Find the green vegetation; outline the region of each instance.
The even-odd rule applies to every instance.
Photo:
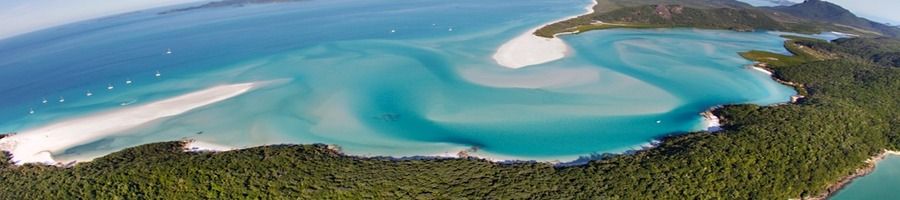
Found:
[[[854,38],[837,39],[834,44],[835,50],[843,53],[857,56],[871,61],[875,64],[897,67],[900,67],[900,41],[888,38],[862,39]]]
[[[789,30],[780,23],[756,11],[741,9],[725,8],[705,9],[701,9],[679,6],[641,6],[620,9],[606,13],[602,15],[598,15],[591,18],[593,23],[578,25],[564,30],[569,32],[580,33],[592,30],[619,28],[667,28],[688,27],[712,29],[726,29],[738,31],[752,31],[756,29],[779,30]],[[553,31],[549,29],[539,29],[536,33],[545,35]]]
[[[225,199],[244,198],[329,199],[460,199],[467,198],[490,199],[783,199],[820,194],[831,184],[865,165],[863,161],[885,149],[900,149],[900,84],[900,68],[880,65],[866,57],[844,52],[858,48],[860,44],[876,44],[874,54],[897,50],[886,47],[882,49],[874,39],[858,39],[863,41],[830,43],[823,41],[797,39],[788,42],[814,48],[811,52],[839,55],[838,59],[805,59],[794,62],[770,65],[778,78],[803,84],[810,95],[798,104],[767,107],[744,105],[727,106],[714,112],[725,120],[725,131],[713,134],[702,132],[666,137],[658,147],[625,155],[611,155],[583,166],[557,167],[543,163],[500,164],[476,159],[446,159],[402,160],[345,156],[328,149],[325,145],[279,145],[216,153],[184,153],[179,142],[149,144],[125,150],[69,168],[29,165],[22,166],[0,165],[0,199],[134,199],[149,198],[172,199],[195,198]],[[8,160],[8,155],[2,154],[2,160]]]
[[[798,56],[790,56],[777,53],[768,52],[764,51],[760,51],[754,50],[755,51],[744,52],[740,54],[742,57],[759,62],[763,62],[767,63],[771,65],[784,66],[790,66],[804,63],[809,61],[806,57]]]
[[[746,9],[720,8],[700,9],[676,5],[657,5],[653,6],[642,6],[625,8],[598,15],[591,19],[598,21],[614,23],[624,23],[649,24],[673,27],[690,27],[714,29],[728,29],[742,31],[751,31],[755,29],[777,30],[784,28],[781,24],[758,11]]]
[[[594,12],[571,19],[548,25],[537,30],[534,35],[545,37],[551,37],[560,33],[581,32],[591,30],[615,28],[646,28],[669,27],[689,27],[711,29],[724,29],[740,31],[767,30],[775,30],[802,33],[819,33],[825,31],[838,31],[867,36],[900,36],[900,28],[890,26],[870,21],[856,16],[845,9],[831,3],[814,0],[791,6],[757,8],[745,3],[733,0],[596,0],[598,5],[594,7]],[[606,23],[614,25],[605,25],[598,22]]]
[[[662,28],[666,28],[666,26],[649,24],[619,24],[601,23],[596,24],[584,25],[576,27],[573,31],[576,34],[594,30],[608,29],[619,28],[642,29]]]
[[[767,9],[800,18],[801,23],[815,23],[834,31],[842,31],[866,34],[891,36],[895,37],[900,36],[900,29],[883,24],[871,21],[857,16],[850,11],[839,6],[825,1],[817,0],[807,0],[802,3],[789,6],[772,7]],[[837,26],[830,25],[835,23]]]
[[[237,7],[255,4],[285,3],[294,2],[309,1],[307,0],[221,0],[207,3],[200,5],[189,7],[175,9],[162,12],[158,13],[159,15],[181,12],[196,10],[201,9],[215,8],[232,7]]]
[[[647,3],[642,5],[623,4],[630,6],[602,12],[596,12],[560,22],[543,27],[535,32],[536,36],[551,37],[558,33],[614,28],[632,28],[636,26],[642,28],[655,28],[690,27],[712,29],[726,29],[740,31],[752,31],[757,29],[772,30],[785,30],[797,32],[813,32],[813,30],[805,30],[776,21],[763,11],[748,6],[739,6],[742,4],[709,5],[697,4],[698,1],[687,0],[683,1],[658,2],[654,1],[635,1]]]
[[[813,61],[819,61],[829,59],[836,58],[836,55],[832,55],[831,53],[815,50],[809,46],[805,46],[804,44],[812,44],[823,43],[828,44],[827,41],[809,38],[784,35],[783,37],[790,39],[785,42],[784,47],[793,55],[786,55],[777,53],[762,51],[751,51],[740,53],[741,56],[747,59],[766,64],[767,68],[770,65],[777,66],[794,66]]]

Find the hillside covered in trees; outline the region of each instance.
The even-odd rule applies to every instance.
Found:
[[[0,155],[0,179],[0,199],[76,199],[207,198],[216,199],[249,198],[324,199],[332,198],[423,199],[459,199],[463,198],[496,199],[782,199],[812,196],[826,192],[827,187],[865,165],[863,161],[885,149],[900,149],[900,68],[874,59],[873,55],[884,55],[899,50],[880,39],[859,38],[829,42],[807,39],[798,39],[786,42],[788,48],[798,54],[789,62],[773,62],[787,57],[770,59],[762,52],[747,54],[749,58],[768,63],[778,79],[801,84],[807,97],[795,104],[765,107],[753,105],[731,105],[714,111],[725,120],[725,130],[717,133],[697,132],[665,138],[658,147],[629,154],[613,155],[580,166],[560,167],[545,163],[503,164],[474,159],[411,159],[363,158],[343,155],[322,145],[279,145],[224,152],[184,152],[180,142],[155,143],[128,149],[68,168],[35,165],[15,166],[8,163],[9,154]]]
[[[591,30],[614,28],[659,28],[688,27],[712,29],[725,29],[741,31],[766,30],[773,30],[803,33],[817,33],[829,31],[838,31],[871,37],[884,36],[896,37],[900,35],[900,28],[889,26],[858,17],[849,11],[835,4],[818,0],[808,0],[802,3],[790,6],[768,7],[754,7],[748,4],[735,0],[596,0],[597,5],[593,7],[594,12],[545,26],[536,31],[535,35],[543,37],[552,37],[557,34],[564,33],[578,33]]]
[[[830,23],[837,24],[845,28],[853,29],[864,32],[872,32],[886,36],[891,36],[895,37],[900,36],[900,29],[884,24],[868,20],[857,16],[850,11],[832,3],[820,0],[806,0],[802,3],[788,6],[766,7],[765,9],[778,12],[780,14],[792,15],[801,19],[800,23]],[[828,26],[826,24],[821,25]]]

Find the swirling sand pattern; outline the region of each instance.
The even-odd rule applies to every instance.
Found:
[[[619,152],[635,148],[663,135],[701,130],[703,121],[698,113],[718,104],[745,103],[769,104],[787,101],[794,91],[771,80],[767,75],[745,68],[750,62],[739,57],[736,52],[757,49],[784,52],[781,38],[773,34],[682,29],[668,30],[607,30],[563,37],[572,46],[573,54],[561,60],[520,69],[501,68],[491,58],[493,51],[507,40],[546,21],[581,12],[588,1],[558,1],[528,0],[510,4],[505,1],[421,1],[398,2],[388,1],[312,1],[304,3],[227,8],[159,16],[150,12],[129,14],[97,21],[90,21],[0,41],[0,55],[2,74],[0,91],[13,97],[2,101],[0,131],[22,131],[64,120],[121,108],[120,102],[137,99],[134,107],[220,84],[277,80],[287,80],[177,116],[162,118],[111,136],[53,153],[58,160],[85,160],[133,145],[186,138],[234,147],[287,143],[336,143],[349,154],[406,156],[450,154],[476,146],[479,155],[502,159],[571,160],[590,153]],[[67,96],[67,103],[40,104],[40,99]],[[118,84],[115,90],[102,90],[110,81]],[[86,97],[81,93],[92,88],[95,96]],[[120,81],[133,80],[133,86],[122,86]],[[24,113],[33,107],[37,114]],[[161,77],[152,76],[159,69]]]

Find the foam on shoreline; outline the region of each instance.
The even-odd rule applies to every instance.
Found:
[[[774,75],[773,74],[772,72],[763,68],[759,67],[755,65],[751,66],[752,69],[759,71],[770,76]]]
[[[217,144],[212,143],[208,142],[193,140],[185,141],[184,147],[185,151],[192,152],[216,152],[236,150],[240,148],[235,147]]]
[[[57,153],[69,148],[95,141],[150,122],[159,119],[177,115],[240,95],[258,86],[260,83],[243,83],[217,86],[140,106],[109,111],[61,121],[21,132],[7,137],[0,140],[0,151],[9,151],[12,155],[12,161],[18,164],[32,163],[55,164],[60,163],[53,159],[52,153]]]
[[[722,126],[721,128],[720,118],[713,113],[712,114],[712,110],[719,108],[717,107],[712,109],[711,109],[702,113],[701,115],[705,118],[704,122],[706,131],[711,132],[717,132],[723,130]]]
[[[566,43],[556,35],[552,38],[546,38],[535,35],[534,32],[542,27],[555,23],[583,15],[593,13],[593,7],[598,3],[595,1],[591,1],[592,3],[586,7],[587,12],[585,13],[565,18],[544,24],[528,31],[514,38],[500,46],[492,57],[499,65],[510,68],[515,69],[521,68],[533,65],[542,64],[564,58],[569,53],[570,49]]]

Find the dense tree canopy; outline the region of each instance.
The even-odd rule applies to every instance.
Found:
[[[0,167],[0,199],[73,199],[208,198],[212,199],[257,198],[321,199],[325,198],[432,199],[436,198],[549,199],[786,199],[823,193],[826,187],[864,165],[863,161],[885,149],[900,149],[900,73],[900,68],[888,66],[870,56],[893,51],[897,48],[878,46],[887,42],[861,38],[832,43],[814,40],[795,40],[786,42],[789,47],[802,43],[810,54],[840,56],[814,59],[804,59],[770,65],[779,79],[802,84],[809,96],[796,104],[763,107],[754,105],[732,105],[714,111],[725,119],[726,130],[716,133],[699,132],[668,137],[657,147],[629,154],[611,156],[579,166],[559,167],[544,163],[499,164],[475,159],[410,159],[362,158],[343,155],[329,149],[324,145],[279,145],[216,153],[183,152],[180,142],[155,143],[128,149],[68,168],[34,165],[14,166],[5,161]],[[8,161],[9,155],[1,154],[0,159]],[[877,50],[862,50],[871,44]]]
[[[679,4],[672,5],[662,4],[650,4],[651,0],[647,5],[632,6],[604,12],[597,12],[548,25],[537,30],[534,34],[544,37],[551,37],[556,34],[567,32],[581,32],[598,29],[619,28],[659,28],[688,27],[714,29],[726,29],[742,31],[750,31],[758,29],[773,30],[812,31],[808,29],[800,29],[793,25],[789,26],[770,17],[762,11],[750,8],[718,7],[691,5],[686,6]]]
[[[754,30],[776,30],[803,33],[818,33],[828,31],[838,31],[866,36],[885,36],[896,37],[900,36],[900,28],[870,21],[856,16],[849,11],[837,5],[822,1],[809,1],[791,6],[769,7],[754,7],[738,0],[595,0],[598,4],[593,8],[594,12],[551,24],[536,30],[535,35],[552,38],[555,34],[573,32],[577,33],[597,29],[620,28],[645,28],[688,27],[714,29],[725,29],[745,31]]]

